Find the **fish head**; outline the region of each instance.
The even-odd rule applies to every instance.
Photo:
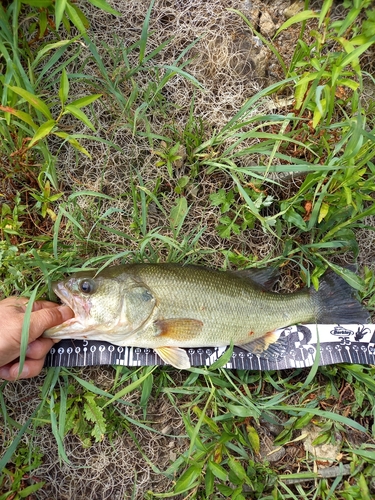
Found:
[[[42,336],[58,340],[70,338],[77,339],[101,340],[121,344],[126,337],[136,331],[147,321],[155,306],[156,300],[150,290],[142,284],[134,281],[131,276],[109,276],[84,272],[75,274],[65,280],[53,284],[52,288],[56,295],[61,299],[62,303],[70,307],[74,313],[74,317],[61,324],[46,330]]]

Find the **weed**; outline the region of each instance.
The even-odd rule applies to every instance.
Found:
[[[3,468],[0,475],[0,499],[5,500],[8,498],[17,499],[26,498],[43,488],[45,481],[41,481],[36,477],[34,477],[32,473],[40,466],[43,456],[37,448],[32,451],[26,446],[19,446],[13,458],[13,464],[11,468]]]

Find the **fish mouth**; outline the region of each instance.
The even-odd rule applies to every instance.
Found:
[[[84,335],[85,329],[81,321],[80,315],[77,307],[77,303],[72,295],[62,282],[52,282],[52,289],[56,295],[61,301],[62,303],[72,309],[75,315],[74,317],[69,319],[63,323],[48,329],[43,333],[43,337],[61,340],[65,338],[72,338],[73,332],[76,338],[78,333]]]
[[[76,312],[74,306],[75,305],[73,300],[72,299],[72,295],[68,293],[68,291],[64,284],[61,282],[53,282],[52,285],[52,289],[56,296],[61,300],[63,304],[68,306],[75,312]]]

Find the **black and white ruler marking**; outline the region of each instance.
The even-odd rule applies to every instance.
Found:
[[[357,325],[322,325],[309,324],[305,325],[297,325],[277,330],[282,348],[278,354],[268,353],[257,355],[248,352],[238,347],[234,347],[231,359],[224,367],[230,369],[269,370],[278,370],[290,368],[300,368],[313,366],[319,348],[319,365],[329,365],[338,363],[375,364],[375,324]],[[50,367],[66,367],[104,365],[144,366],[165,364],[153,349],[133,347],[123,347],[100,341],[80,340],[62,340],[51,349],[46,357],[45,366]],[[186,349],[192,366],[210,366],[226,351],[227,347],[203,347]]]

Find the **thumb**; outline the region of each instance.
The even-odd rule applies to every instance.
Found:
[[[42,335],[43,332],[49,328],[56,326],[74,317],[74,313],[69,307],[64,305],[59,306],[50,308],[45,308],[32,312],[31,316],[29,332],[29,342],[33,341]]]

